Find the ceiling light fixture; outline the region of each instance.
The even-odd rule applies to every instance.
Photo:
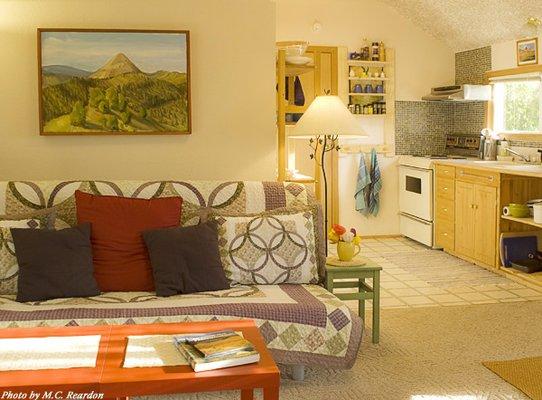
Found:
[[[528,25],[536,29],[542,25],[542,23],[541,19],[533,16],[532,16],[527,19],[527,25]]]

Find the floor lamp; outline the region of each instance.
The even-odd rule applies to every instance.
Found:
[[[288,137],[309,139],[312,150],[311,158],[318,162],[317,155],[321,155],[319,167],[321,167],[324,190],[324,224],[326,255],[328,244],[327,236],[328,214],[328,197],[327,178],[325,164],[325,154],[335,150],[339,150],[338,137],[356,138],[367,136],[360,123],[353,115],[338,96],[328,95],[317,96],[304,113],[293,129],[289,132]]]

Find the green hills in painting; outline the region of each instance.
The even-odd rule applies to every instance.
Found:
[[[43,130],[47,133],[122,132],[188,132],[188,90],[186,73],[163,71],[148,74],[143,72],[124,54],[119,53],[98,70],[93,72],[62,65],[51,65],[42,67],[42,106]]]

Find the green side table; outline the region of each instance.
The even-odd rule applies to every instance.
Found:
[[[332,293],[335,288],[355,288],[358,290],[353,293],[334,293],[339,299],[346,300],[359,300],[359,316],[365,321],[365,300],[372,300],[373,304],[372,313],[372,343],[379,343],[380,307],[380,275],[381,267],[369,259],[365,258],[355,258],[349,262],[341,262],[335,257],[328,257],[326,264],[326,287],[328,291]],[[372,279],[372,287],[366,283],[365,279]],[[347,281],[341,281],[337,282],[338,279]]]

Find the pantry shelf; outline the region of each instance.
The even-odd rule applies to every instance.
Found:
[[[389,79],[390,78],[370,77],[349,77],[349,80],[352,81],[388,81]]]
[[[519,218],[505,215],[502,215],[501,218],[504,219],[524,224],[534,226],[540,228],[542,228],[542,224],[540,223],[536,223],[532,217]]]
[[[349,60],[348,63],[349,66],[367,66],[382,67],[391,65],[393,63],[390,61],[379,61],[359,60]]]
[[[387,93],[356,93],[352,92],[348,94],[351,96],[373,96],[383,97],[387,96]]]

